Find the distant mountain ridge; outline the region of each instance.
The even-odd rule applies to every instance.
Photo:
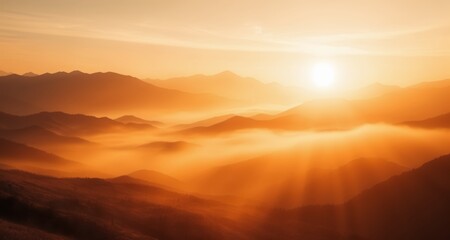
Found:
[[[38,76],[39,75],[32,72],[28,72],[26,73],[25,73],[21,76],[32,77]]]
[[[194,93],[208,93],[232,99],[242,100],[250,103],[259,104],[286,104],[299,103],[303,98],[301,89],[294,89],[282,86],[276,83],[263,83],[253,78],[245,77],[240,76],[230,71],[226,71],[213,75],[196,75],[185,77],[174,78],[163,80],[149,80],[150,83],[165,88]]]
[[[277,114],[256,119],[249,117],[235,116],[209,126],[194,127],[190,129],[183,130],[183,133],[196,134],[212,134],[225,133],[245,129],[255,129],[259,128],[263,129],[282,130],[302,130],[309,129],[316,130],[345,129],[368,123],[389,123],[396,124],[400,122],[410,121],[429,117],[450,112],[450,104],[442,104],[448,101],[448,97],[450,93],[450,80],[448,80],[449,87],[440,82],[438,87],[412,87],[399,89],[371,99],[357,100],[329,99],[312,100]]]
[[[147,120],[131,115],[125,115],[115,119],[113,120],[118,121],[124,123],[128,123],[145,124],[149,124],[155,126],[159,126],[163,125],[163,123],[159,121],[153,121]]]
[[[393,85],[387,85],[376,82],[374,83],[369,85],[365,87],[355,90],[347,92],[344,97],[346,97],[350,99],[368,99],[382,96],[386,94],[392,93],[401,89],[401,87]]]
[[[0,129],[0,137],[10,140],[26,144],[36,145],[47,144],[53,144],[60,145],[58,144],[81,145],[94,145],[94,143],[85,140],[77,137],[70,137],[57,134],[39,126],[29,126],[24,128],[14,129]]]
[[[56,167],[67,166],[77,166],[80,164],[73,161],[65,159],[53,154],[45,152],[41,150],[22,144],[0,138],[0,161],[13,166],[17,164],[21,165],[26,164],[43,167],[45,166],[49,167],[50,166]]]
[[[62,135],[75,136],[108,132],[113,131],[127,130],[150,129],[154,128],[150,125],[146,124],[124,124],[105,117],[99,118],[91,116],[79,114],[69,114],[61,112],[44,112],[23,116],[18,116],[0,112],[0,128],[13,129],[17,129],[38,126]]]
[[[142,111],[151,112],[196,111],[202,109],[228,107],[237,103],[233,101],[208,94],[192,94],[158,87],[133,77],[110,72],[89,74],[78,71],[68,72],[48,73],[32,77],[21,76],[16,74],[0,77],[0,98],[9,97],[23,102],[32,104],[45,111],[56,111],[102,114],[124,112],[130,113]],[[19,114],[35,113],[24,110]],[[7,109],[7,105],[2,108]]]
[[[450,112],[448,113],[427,119],[416,121],[411,121],[400,123],[403,125],[412,126],[410,127],[429,128],[450,128]]]

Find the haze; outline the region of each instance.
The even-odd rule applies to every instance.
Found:
[[[0,0],[0,239],[17,240],[47,239],[126,240],[292,240],[401,240],[450,239],[450,44],[450,1],[206,1],[112,0],[80,1],[64,0],[20,1]]]

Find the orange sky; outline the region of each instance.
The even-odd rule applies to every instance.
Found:
[[[436,80],[450,77],[450,0],[417,1],[413,0],[343,1],[292,1],[282,0],[261,2],[256,0],[239,1],[227,0],[208,1],[138,0],[20,0],[0,0],[0,70],[22,73],[30,71],[38,73],[77,69],[88,72],[103,71],[113,71],[142,77],[162,78],[200,73],[211,74],[226,70],[234,71],[241,75],[252,76],[265,81],[278,81],[283,83],[301,85],[306,84],[312,67],[316,62],[325,61],[331,62],[336,68],[338,82],[346,86],[357,86],[376,81],[389,84],[408,85],[419,81]]]

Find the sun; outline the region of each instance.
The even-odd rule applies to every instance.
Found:
[[[313,84],[316,88],[324,89],[332,87],[335,81],[335,67],[331,63],[325,62],[319,62],[314,65],[311,70],[311,80]]]

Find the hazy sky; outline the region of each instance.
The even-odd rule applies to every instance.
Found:
[[[362,0],[330,1],[320,0],[310,1],[204,0],[0,0],[0,70],[22,73],[30,71],[39,73],[78,69],[86,72],[113,71],[140,77],[162,78],[200,73],[211,74],[226,70],[234,71],[241,75],[252,76],[265,81],[278,81],[290,84],[303,84],[308,80],[312,66],[318,62],[327,61],[335,66],[338,81],[343,85],[356,86],[375,81],[386,83],[405,85],[420,81],[450,78],[450,0],[388,0],[366,1]]]

